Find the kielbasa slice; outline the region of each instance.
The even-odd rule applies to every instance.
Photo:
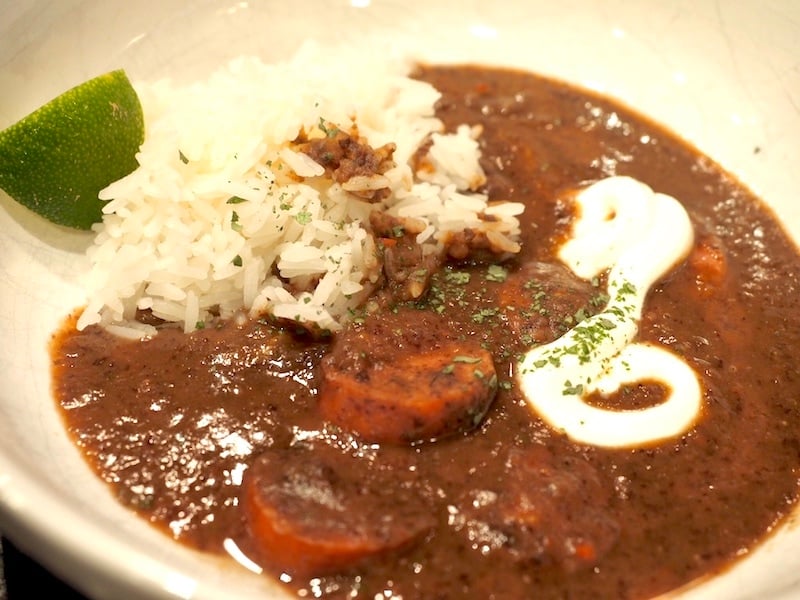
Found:
[[[368,319],[363,323],[354,325],[335,340],[331,352],[322,360],[322,380],[319,393],[319,406],[324,418],[370,442],[404,444],[437,439],[476,428],[488,409],[497,391],[497,378],[491,354],[474,338],[460,337],[443,317],[435,313],[408,308]]]
[[[432,512],[412,490],[397,485],[390,472],[371,467],[369,460],[344,454],[339,450],[325,446],[312,450],[305,448],[270,450],[261,455],[247,471],[243,482],[242,503],[247,524],[264,563],[277,571],[300,577],[318,576],[349,570],[376,556],[405,550],[421,540],[434,527]]]

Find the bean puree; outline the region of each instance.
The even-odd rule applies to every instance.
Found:
[[[120,500],[180,543],[218,554],[227,538],[274,577],[286,572],[287,589],[302,596],[436,598],[648,598],[721,570],[764,538],[795,507],[800,463],[800,376],[795,353],[800,344],[800,258],[771,213],[740,183],[674,135],[628,109],[599,96],[531,74],[474,67],[423,67],[416,74],[443,92],[437,111],[450,130],[462,123],[482,125],[482,162],[491,199],[523,201],[521,253],[504,262],[479,256],[438,266],[421,298],[379,302],[333,338],[313,339],[264,320],[232,319],[188,334],[166,327],[149,341],[123,341],[94,326],[78,332],[71,321],[53,341],[54,390],[67,427],[88,462]],[[688,434],[647,447],[615,449],[576,444],[541,421],[523,400],[513,373],[517,359],[530,345],[550,342],[604,305],[604,281],[581,281],[555,259],[555,249],[570,231],[570,194],[580,186],[610,175],[630,175],[684,203],[696,231],[692,253],[649,292],[639,339],[666,346],[689,363],[703,381],[703,414]],[[662,401],[660,384],[646,381],[590,402],[607,407],[638,408]]]

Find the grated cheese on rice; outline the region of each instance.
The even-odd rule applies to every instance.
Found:
[[[149,309],[156,317],[180,324],[188,333],[215,315],[226,318],[245,311],[254,317],[265,313],[336,331],[350,311],[361,304],[379,275],[380,265],[369,226],[369,213],[377,207],[394,216],[419,220],[422,224],[417,243],[442,244],[447,234],[469,227],[486,231],[488,239],[512,252],[518,249],[520,203],[489,204],[486,196],[475,192],[486,180],[479,164],[478,130],[466,125],[447,135],[433,111],[440,94],[431,85],[409,78],[410,63],[344,49],[322,48],[309,43],[285,63],[265,64],[255,57],[238,57],[203,82],[181,87],[167,80],[135,84],[145,112],[146,138],[137,155],[138,169],[100,192],[105,204],[103,222],[95,226],[96,237],[87,254],[91,266],[87,278],[89,300],[78,322],[79,330],[96,323],[127,337],[153,336],[155,328],[135,321],[136,310]],[[340,184],[325,175],[324,167],[290,146],[300,133],[325,135],[323,122],[347,131],[354,125],[373,148],[394,142],[394,167],[382,174],[354,177]],[[353,192],[386,188],[392,193],[375,206]],[[430,140],[425,169],[412,173],[411,157]]]

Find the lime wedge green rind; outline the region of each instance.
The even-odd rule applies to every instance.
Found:
[[[98,193],[110,183],[130,173],[137,167],[136,154],[144,138],[144,119],[139,99],[124,70],[116,70],[92,79],[69,90],[9,127],[0,132],[0,187],[13,199],[54,223],[78,229],[88,229],[102,218],[103,201],[98,198]]]

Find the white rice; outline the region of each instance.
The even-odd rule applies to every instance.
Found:
[[[216,315],[226,318],[242,311],[295,320],[336,331],[345,316],[363,300],[381,269],[369,227],[369,213],[377,207],[395,216],[419,218],[426,226],[417,241],[440,245],[447,233],[470,227],[487,230],[487,235],[512,249],[519,234],[520,204],[489,205],[486,196],[473,191],[485,181],[478,162],[477,130],[466,125],[446,136],[433,108],[440,94],[430,85],[407,77],[411,64],[370,53],[306,45],[288,62],[268,65],[253,57],[238,57],[205,81],[180,88],[167,80],[135,84],[145,112],[146,138],[137,156],[140,168],[100,192],[106,203],[102,223],[95,226],[96,239],[87,252],[91,267],[87,277],[89,300],[78,322],[79,329],[98,323],[119,334],[134,337],[153,335],[155,330],[134,320],[137,309],[149,309],[158,318],[180,324],[187,333]],[[324,167],[289,146],[301,131],[313,132],[323,120],[346,131],[353,123],[374,148],[394,142],[396,167],[381,175],[353,178],[341,185],[326,177]],[[426,140],[433,140],[424,172],[413,173],[408,161]],[[376,207],[349,192],[390,187],[391,195]],[[492,215],[496,220],[481,219],[482,214]]]

